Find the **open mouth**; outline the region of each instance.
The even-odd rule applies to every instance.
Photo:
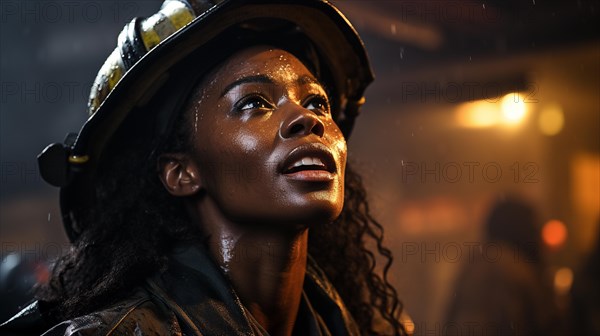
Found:
[[[314,180],[321,181],[332,180],[335,174],[336,170],[335,160],[327,147],[319,143],[315,143],[300,146],[292,150],[288,155],[281,166],[280,171],[284,174],[291,177],[302,180]]]
[[[299,171],[312,170],[316,170],[329,171],[325,163],[320,159],[316,157],[304,157],[294,162],[291,167],[285,170],[283,174],[291,174]]]

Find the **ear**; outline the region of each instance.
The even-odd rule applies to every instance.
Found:
[[[198,167],[186,154],[164,154],[159,157],[158,162],[159,177],[168,192],[174,196],[190,196],[197,193],[202,187]]]

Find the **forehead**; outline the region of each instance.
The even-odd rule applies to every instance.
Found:
[[[222,83],[234,81],[247,76],[255,76],[262,75],[271,79],[275,82],[286,83],[299,82],[310,84],[319,82],[311,72],[296,56],[282,49],[268,46],[256,46],[236,52],[224,61],[211,78],[211,84],[218,81]]]

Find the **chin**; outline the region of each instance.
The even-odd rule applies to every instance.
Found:
[[[304,203],[288,203],[284,206],[278,206],[274,205],[261,211],[257,212],[255,207],[252,212],[240,213],[234,216],[234,220],[243,226],[259,228],[269,230],[296,231],[327,224],[335,220],[341,213],[344,202],[332,202],[329,200],[314,200]]]
[[[306,227],[313,227],[313,226],[326,224],[331,222],[338,218],[341,213],[343,205],[343,202],[333,202],[328,199],[323,200],[313,200],[306,204],[299,205],[289,210],[290,221],[297,223]]]

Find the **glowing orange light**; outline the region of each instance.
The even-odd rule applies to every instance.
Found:
[[[503,122],[507,124],[514,125],[519,124],[525,118],[527,111],[527,107],[525,103],[525,97],[515,92],[516,93],[510,93],[504,96],[500,102],[501,106],[501,110],[504,118]]]
[[[541,111],[539,115],[538,124],[540,131],[544,134],[548,136],[552,136],[560,133],[563,128],[564,124],[564,114],[561,106],[557,104],[552,104],[547,106]]]
[[[516,127],[523,123],[528,114],[528,108],[525,96],[516,92],[512,92],[504,96],[496,102],[492,102],[488,100],[479,100],[460,104],[455,111],[455,118],[458,125],[468,128],[485,128],[499,126],[503,126]]]
[[[497,106],[493,103],[483,100],[479,100],[477,101],[464,103],[459,106],[456,111],[456,119],[459,125],[468,128],[485,128],[494,126],[498,124],[501,117]]]
[[[559,294],[564,295],[568,293],[571,288],[573,281],[574,275],[573,277],[573,272],[570,268],[566,267],[562,267],[556,271],[554,278],[554,285],[555,291]]]
[[[558,220],[549,220],[543,227],[542,232],[542,236],[544,243],[550,247],[555,248],[561,247],[565,243],[567,236],[567,229],[564,223]]]

